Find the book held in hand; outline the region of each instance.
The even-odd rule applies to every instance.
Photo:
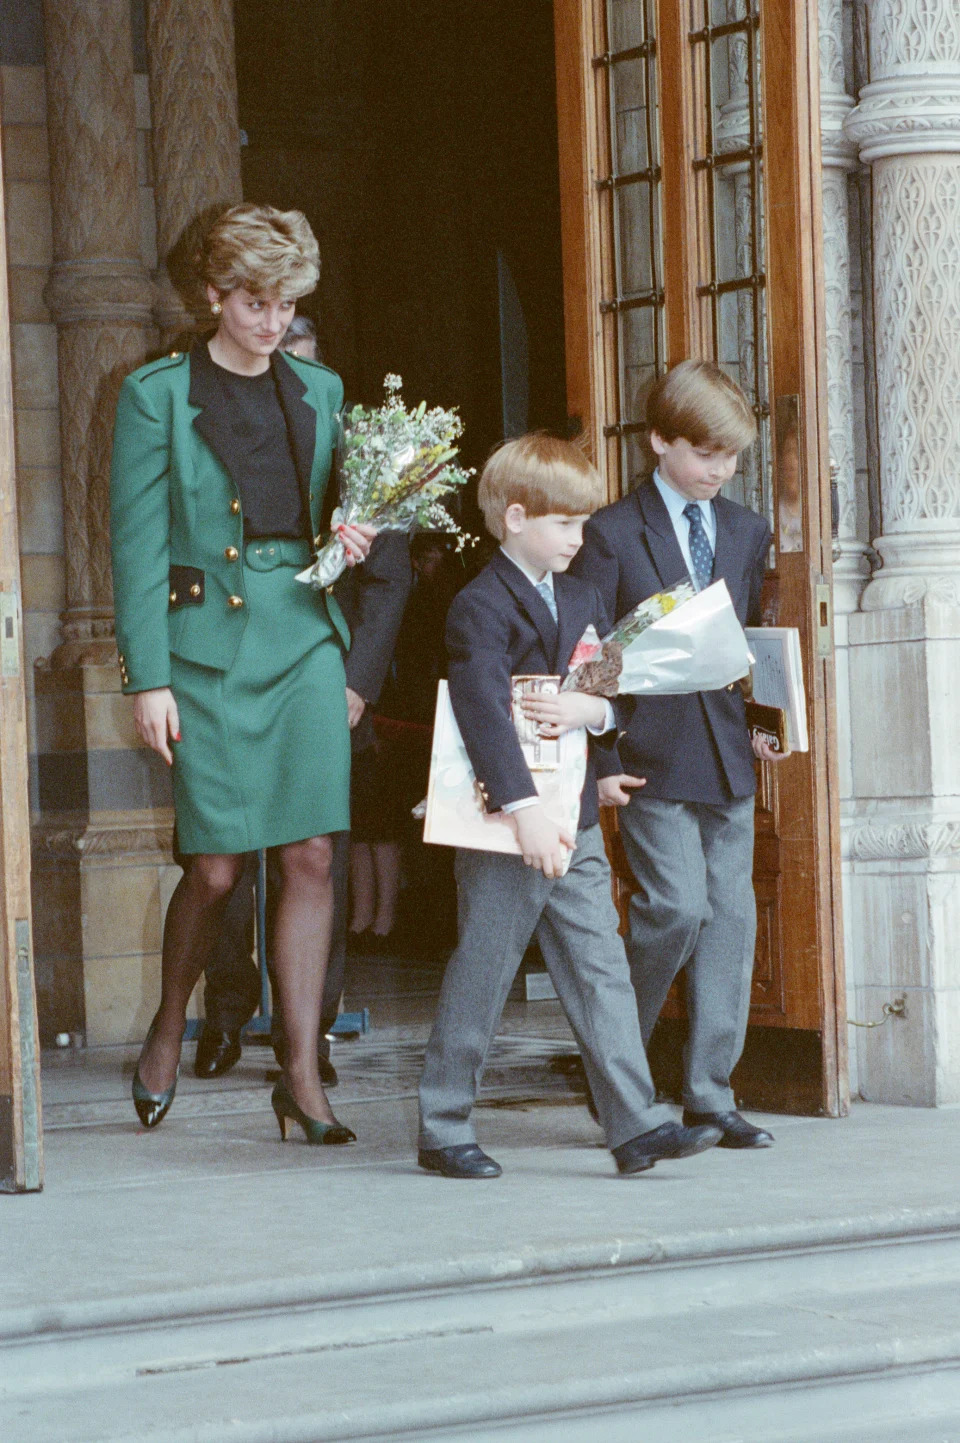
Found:
[[[747,641],[755,659],[751,672],[752,686],[752,701],[747,701],[747,724],[751,731],[758,730],[768,738],[771,733],[777,737],[780,745],[773,748],[785,752],[809,750],[802,659],[798,629],[789,627],[746,627]],[[775,711],[782,714],[782,720],[772,715]]]
[[[450,703],[447,682],[439,681],[424,831],[424,842],[521,855],[514,828],[502,812],[488,813]],[[532,779],[547,816],[572,836],[576,835],[582,791],[586,775],[587,745],[585,729],[574,729],[555,739],[541,739],[533,743],[520,738],[527,760],[548,742],[556,758],[547,766],[531,766]],[[558,689],[559,677],[513,678],[515,695],[517,683],[552,682]],[[531,724],[521,717],[524,727]]]
[[[560,765],[560,738],[541,737],[539,724],[526,716],[522,710],[522,699],[528,695],[556,695],[560,690],[562,677],[543,675],[518,675],[511,678],[511,700],[512,716],[527,766],[532,772],[557,770]]]

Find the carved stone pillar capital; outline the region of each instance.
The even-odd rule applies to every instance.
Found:
[[[104,256],[90,259],[67,259],[54,264],[44,291],[44,300],[57,325],[130,323],[147,327],[152,323],[151,286],[140,259]]]
[[[843,45],[843,0],[818,0],[821,143],[823,168],[834,167],[849,170],[855,167],[857,160],[856,145],[844,134],[844,122],[854,106],[853,98],[847,93]]]
[[[960,595],[960,283],[960,8],[917,0],[869,0],[871,77],[844,128],[873,172],[874,305],[883,536],[874,544],[883,562],[860,602],[866,611],[910,605],[927,596],[954,604]]]
[[[921,0],[866,0],[870,33],[871,81],[862,89],[858,105],[846,123],[846,134],[858,145],[861,158],[870,163],[889,157],[960,151],[960,9],[951,4],[931,4]]]

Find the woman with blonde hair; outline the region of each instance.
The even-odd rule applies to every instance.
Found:
[[[356,1139],[333,1115],[317,1074],[317,1035],[332,916],[331,834],[348,829],[350,751],[343,660],[350,636],[333,596],[296,583],[296,573],[309,563],[331,465],[344,389],[338,376],[320,364],[278,349],[299,298],[315,289],[319,274],[318,245],[302,213],[246,204],[230,207],[210,228],[196,260],[217,330],[203,343],[140,368],[124,381],[117,410],[110,493],[116,625],[123,691],[134,696],[134,720],[139,737],[171,766],[178,844],[187,864],[167,911],[163,942],[161,1003],[146,1038],[133,1082],[133,1102],[144,1126],[157,1126],[173,1102],[188,1000],[208,958],[227,902],[249,851],[273,848],[282,880],[273,939],[273,965],[287,1045],[283,1074],[271,1098],[283,1138],[295,1120],[311,1143],[347,1143]],[[363,560],[374,532],[368,528],[342,528],[350,561]]]

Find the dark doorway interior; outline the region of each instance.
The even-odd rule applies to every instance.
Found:
[[[324,359],[343,376],[348,400],[379,401],[385,373],[400,373],[407,401],[459,406],[465,425],[463,459],[477,469],[502,436],[530,428],[564,429],[566,422],[562,281],[552,5],[548,0],[496,0],[480,5],[444,0],[379,4],[364,0],[236,0],[237,56],[245,197],[306,212],[320,240],[323,269],[320,289],[301,307],[319,322]],[[450,853],[423,846],[411,821],[405,850],[408,883],[399,907],[400,947],[411,954],[444,956],[456,933]],[[417,588],[408,610],[415,649],[431,634],[441,655],[443,616],[422,614],[427,589]],[[469,499],[462,520],[477,534],[482,527]],[[415,720],[429,733],[433,691]],[[452,590],[439,587],[431,604],[439,612]],[[401,635],[398,657],[410,644],[409,624]],[[453,588],[469,574],[454,563]]]
[[[344,376],[348,397],[374,402],[388,370],[402,374],[408,399],[459,405],[465,421],[465,457],[477,465],[504,432],[503,375],[506,370],[510,424],[562,428],[566,420],[552,6],[544,0],[500,0],[480,6],[445,0],[384,5],[358,0],[238,0],[236,9],[240,113],[245,134],[244,183],[247,198],[304,209],[320,237],[324,268],[320,291],[304,305],[320,314],[326,360]]]

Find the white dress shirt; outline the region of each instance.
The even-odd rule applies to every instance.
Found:
[[[693,584],[697,585],[689,544],[690,524],[683,512],[688,500],[664,481],[657,467],[653,474],[653,480],[666,506],[684,561]],[[712,551],[716,550],[716,536],[717,528],[715,511],[712,500],[699,500],[695,503],[700,507],[704,529]]]

